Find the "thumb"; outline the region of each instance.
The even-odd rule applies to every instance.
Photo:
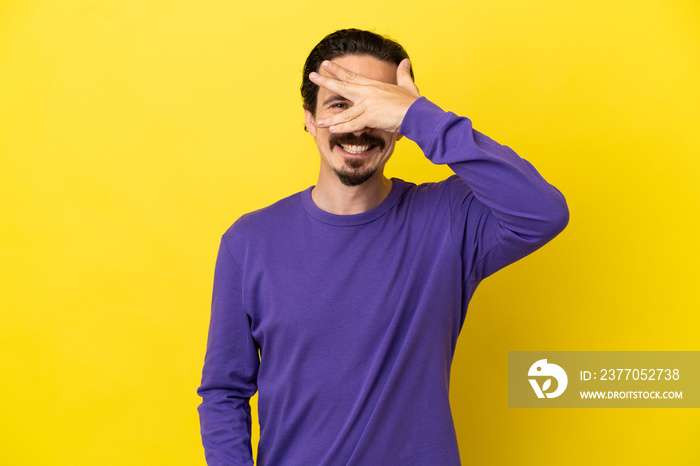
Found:
[[[397,69],[397,84],[402,87],[411,89],[415,89],[417,92],[417,87],[415,85],[411,76],[411,64],[409,59],[405,57],[400,63]]]

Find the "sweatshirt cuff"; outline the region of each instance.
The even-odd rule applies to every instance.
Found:
[[[417,143],[424,150],[428,148],[436,130],[439,128],[446,118],[449,118],[448,113],[422,96],[413,103],[409,108],[405,116],[399,129],[399,133]]]

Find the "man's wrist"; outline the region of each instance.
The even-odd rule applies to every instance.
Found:
[[[432,136],[435,129],[441,122],[446,112],[423,96],[421,96],[409,107],[403,119],[398,133],[408,138],[419,144],[423,148],[422,141],[428,141]]]

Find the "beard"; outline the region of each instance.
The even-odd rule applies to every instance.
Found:
[[[378,167],[371,168],[365,167],[365,160],[359,159],[350,159],[344,161],[345,165],[340,169],[334,169],[335,174],[336,174],[343,185],[350,186],[359,186],[371,178],[376,172]]]
[[[340,168],[334,168],[334,171],[343,185],[350,186],[357,186],[362,184],[371,178],[376,172],[379,167],[367,167],[367,161],[362,158],[346,158],[344,161],[344,166]],[[385,149],[385,141],[380,137],[366,133],[357,136],[351,133],[344,133],[342,134],[332,134],[329,139],[329,144],[331,151],[337,145],[369,145],[371,151],[374,147],[378,147],[380,151]]]

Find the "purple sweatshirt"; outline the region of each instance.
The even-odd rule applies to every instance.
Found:
[[[204,400],[199,407],[203,443],[209,465],[252,465],[250,397],[257,391],[260,432],[258,455],[259,465],[459,465],[460,459],[448,396],[451,362],[470,299],[481,279],[530,253],[557,235],[569,221],[565,198],[513,151],[472,129],[471,120],[440,109],[422,97],[410,107],[399,132],[416,142],[434,164],[448,164],[457,175],[441,182],[417,185],[394,178],[390,194],[381,204],[362,214],[341,216],[322,211],[311,201],[310,188],[241,218],[223,235],[216,265],[210,328],[200,393]]]

